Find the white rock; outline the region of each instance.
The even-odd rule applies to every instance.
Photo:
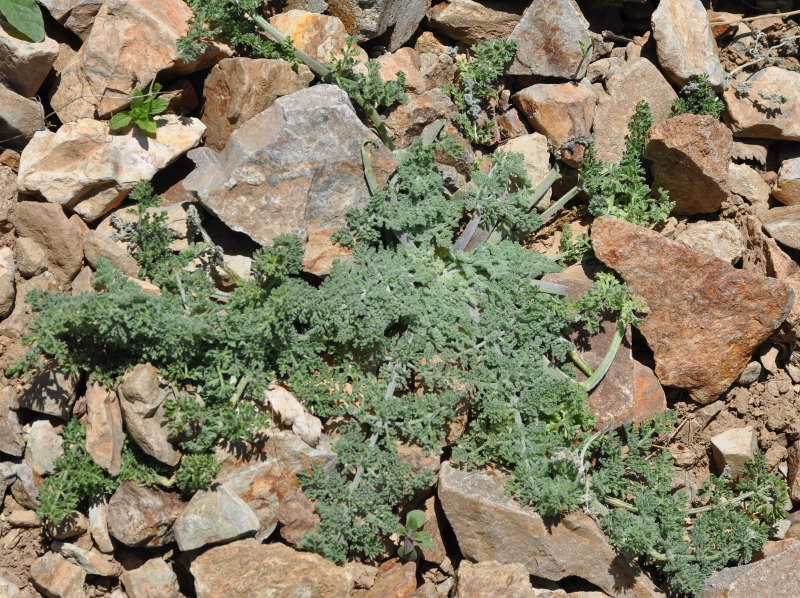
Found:
[[[34,474],[41,476],[49,475],[55,472],[55,462],[63,453],[63,441],[58,431],[47,419],[35,420],[31,425],[25,452],[25,461],[29,466]]]
[[[88,514],[89,526],[89,532],[95,544],[100,551],[104,553],[112,553],[114,550],[114,546],[108,531],[107,518],[107,504],[104,502],[95,502],[90,505]]]
[[[36,94],[49,72],[59,53],[59,47],[56,41],[48,37],[41,42],[35,43],[20,39],[11,35],[0,26],[0,81],[24,97],[31,97]]]
[[[729,179],[732,192],[740,196],[750,203],[759,203],[768,201],[770,193],[770,187],[759,174],[756,170],[749,166],[744,164],[729,163]]]
[[[753,458],[757,447],[757,439],[755,429],[751,426],[741,428],[733,428],[715,436],[710,441],[715,465],[718,473],[722,473],[727,468],[733,478],[737,476],[745,462]]]
[[[712,222],[701,222],[691,223],[675,236],[676,240],[691,248],[713,255],[732,264],[738,262],[746,252],[746,246],[744,238],[735,225],[726,221],[716,221]]]
[[[16,294],[15,279],[15,266],[14,253],[12,249],[8,247],[0,247],[0,318],[4,318],[12,312],[14,306]]]

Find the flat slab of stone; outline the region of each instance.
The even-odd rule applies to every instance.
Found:
[[[767,233],[779,243],[795,250],[800,250],[800,205],[777,207],[769,210],[762,218],[763,227]]]
[[[431,29],[442,33],[451,38],[471,45],[490,40],[508,38],[520,20],[524,4],[512,1],[498,2],[493,2],[489,5],[471,0],[448,0],[448,1],[437,4],[427,12],[427,26]]]
[[[758,596],[774,598],[796,598],[800,582],[800,567],[796,566],[800,558],[800,544],[794,544],[773,555],[751,564],[726,568],[713,574],[706,582],[701,598],[753,598]]]
[[[192,550],[207,545],[237,539],[256,532],[259,528],[259,519],[246,502],[222,485],[210,490],[197,492],[176,520],[173,529],[180,551]]]
[[[131,482],[123,482],[108,501],[107,520],[109,533],[117,540],[129,547],[153,547],[162,546],[174,541],[173,524],[185,506],[178,494],[165,492],[158,489],[137,486]]]
[[[727,107],[724,117],[735,137],[751,137],[800,141],[800,73],[777,67],[767,67],[752,75],[746,82],[752,86],[744,95],[738,95],[733,86],[724,92],[723,97]],[[785,98],[786,102],[778,102],[764,99],[759,92],[766,94],[776,94]]]

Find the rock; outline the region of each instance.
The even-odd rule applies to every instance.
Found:
[[[149,180],[159,171],[170,164],[199,143],[206,126],[197,119],[162,114],[156,120],[158,127],[155,136],[150,136],[133,127],[120,134],[110,134],[107,122],[83,119],[71,124],[65,124],[55,132],[41,130],[23,151],[18,182],[21,191],[40,195],[50,202],[62,205],[76,212],[85,220],[91,222],[118,206],[140,180]]]
[[[667,189],[671,201],[676,203],[673,213],[683,215],[716,212],[729,195],[728,164],[732,139],[729,129],[722,123],[708,115],[683,114],[653,126],[650,130],[644,156],[653,163],[651,167],[654,178],[653,187]]]
[[[139,364],[126,374],[118,389],[118,393],[125,427],[132,440],[148,455],[170,466],[176,465],[180,459],[180,453],[170,444],[163,403],[167,392],[160,388],[157,370],[150,364]]]
[[[0,319],[4,318],[12,312],[15,302],[16,295],[15,276],[15,266],[14,251],[9,247],[0,247]]]
[[[342,51],[346,46],[349,37],[344,25],[338,17],[313,13],[300,10],[289,10],[275,15],[269,19],[269,23],[282,35],[291,39],[294,46],[309,55],[323,64],[330,63],[342,56]],[[364,50],[356,45],[356,60],[365,63],[368,57]]]
[[[329,598],[347,598],[350,594],[351,582],[346,570],[315,554],[296,551],[285,545],[279,543],[263,544],[253,539],[247,539],[207,550],[192,562],[190,569],[193,576],[197,598],[224,598],[234,596],[257,596],[269,587],[271,598],[292,598],[300,596],[317,596]]]
[[[40,503],[36,481],[33,472],[26,462],[13,465],[13,474],[16,478],[11,486],[11,491],[14,498],[21,506],[31,510],[39,509]]]
[[[519,117],[519,113],[516,109],[512,107],[500,116],[496,121],[500,131],[501,138],[506,139],[511,139],[522,136],[527,135],[527,128]]]
[[[3,146],[18,149],[24,148],[36,132],[44,128],[44,111],[41,103],[17,94],[0,83],[0,138],[3,142]]]
[[[55,462],[63,453],[63,441],[57,429],[46,419],[34,421],[31,425],[25,450],[25,461],[35,475],[41,477],[55,473]]]
[[[129,598],[177,598],[179,594],[179,586],[177,577],[168,564],[161,558],[152,558],[144,563],[141,567],[126,571],[120,576],[120,580]]]
[[[14,391],[10,386],[0,386],[0,452],[15,457],[19,457],[23,455],[25,445],[25,441],[17,412],[17,404]],[[2,488],[2,481],[0,481],[0,488]]]
[[[397,79],[398,72],[403,72],[405,75],[405,89],[417,93],[423,92],[427,87],[427,82],[421,71],[419,52],[409,47],[403,47],[394,52],[381,55],[376,60],[380,66],[378,73],[380,77],[383,81],[393,81]]]
[[[493,2],[490,6],[471,0],[449,0],[436,5],[427,12],[427,27],[469,45],[497,39],[507,39],[521,19],[522,7],[517,2]]]
[[[17,281],[17,297],[14,310],[5,320],[0,320],[0,337],[5,337],[5,342],[11,339],[14,344],[5,346],[9,349],[9,357],[15,353],[19,359],[23,356],[22,347],[15,342],[27,332],[33,318],[30,306],[26,300],[28,293],[32,290],[44,290],[56,292],[62,289],[55,278],[49,271],[45,272],[30,279]]]
[[[788,448],[787,455],[787,472],[786,479],[788,487],[789,495],[792,501],[800,501],[800,444],[796,441]]]
[[[314,503],[307,498],[301,491],[292,493],[280,500],[276,516],[280,525],[279,532],[280,536],[285,542],[294,547],[298,547],[305,535],[315,531],[320,521],[320,516],[316,513]],[[260,517],[261,528],[265,530],[263,522]],[[257,533],[257,538],[261,534]]]
[[[86,41],[96,20],[99,11],[103,3],[97,0],[78,0],[67,15],[60,17],[59,21],[63,23],[65,27],[77,35],[82,41]]]
[[[419,54],[420,71],[426,82],[426,89],[436,88],[443,89],[453,84],[457,70],[455,59],[448,51],[449,47],[439,42],[431,31],[425,31],[419,37],[414,47]]]
[[[5,165],[0,165],[0,233],[4,233],[11,230],[16,206],[18,199],[16,180],[17,176],[15,170]],[[10,152],[13,150],[6,150],[0,153],[0,159],[7,151]]]
[[[517,41],[517,49],[515,57],[507,71],[510,75],[532,75],[562,79],[579,80],[585,75],[587,66],[591,60],[591,41],[587,21],[583,16],[575,0],[534,0],[525,10],[520,21],[515,27],[509,39]],[[582,50],[582,44],[589,43],[589,53],[584,56]]]
[[[196,193],[202,204],[233,230],[244,233],[261,245],[269,245],[278,234],[298,234],[304,242],[315,238],[314,247],[306,247],[305,262],[311,273],[321,274],[329,272],[333,257],[342,256],[342,250],[329,241],[330,234],[343,225],[346,212],[365,203],[370,195],[364,178],[361,150],[364,138],[376,138],[359,120],[344,91],[332,85],[318,85],[280,98],[269,108],[247,122],[246,126],[233,133],[224,151],[219,153],[205,147],[192,151],[189,155],[199,167],[184,180],[184,188]],[[393,155],[380,143],[380,149],[373,151],[373,165],[379,184],[384,184],[396,164]]]
[[[675,236],[675,240],[697,251],[703,252],[735,265],[742,258],[746,251],[746,246],[744,238],[735,225],[727,221],[714,221],[710,222],[692,222]]]
[[[17,585],[8,580],[3,577],[0,577],[0,595],[4,598],[19,598],[20,594],[19,587],[18,589]]]
[[[729,179],[732,192],[740,196],[751,204],[767,202],[770,194],[770,187],[756,170],[751,167],[744,164],[738,164],[730,162],[728,166]]]
[[[212,70],[205,82],[203,95],[204,103],[201,119],[206,126],[205,142],[206,146],[219,150],[223,149],[233,131],[259,113],[273,105],[276,99],[308,86],[314,77],[311,71],[304,65],[300,65],[295,73],[291,64],[283,60],[240,58],[228,58],[219,62]]]
[[[634,566],[620,559],[595,521],[581,511],[576,511],[555,522],[546,522],[533,509],[521,506],[506,495],[504,475],[491,476],[482,472],[462,472],[444,462],[439,474],[438,494],[447,519],[452,527],[464,558],[473,561],[496,561],[502,564],[521,563],[530,575],[557,581],[566,577],[577,576],[620,598],[661,596],[651,581]]]
[[[464,560],[458,568],[455,592],[454,598],[536,598],[537,594],[532,587],[528,571],[522,564],[518,563],[501,564],[496,561],[486,561],[473,564]]]
[[[679,0],[661,0],[652,15],[652,34],[655,41],[659,63],[674,84],[680,86],[687,84],[691,78],[703,74],[707,75],[712,86],[721,89],[725,74],[717,54],[717,46],[710,28],[708,15],[700,0],[683,1]]]
[[[719,259],[679,245],[648,229],[601,216],[593,224],[591,236],[596,256],[623,277],[630,288],[648,304],[650,311],[638,327],[654,352],[657,375],[663,385],[688,389],[692,399],[703,404],[711,402],[727,389],[747,364],[752,354],[786,318],[792,305],[793,293],[785,283],[736,269]],[[670,285],[664,286],[663,272],[671,272]]]
[[[775,189],[771,192],[777,200],[786,205],[796,205],[800,204],[800,152],[794,152],[787,155],[781,155],[782,160]]]
[[[152,547],[163,546],[174,541],[172,526],[185,506],[177,494],[165,492],[156,488],[140,487],[130,482],[125,482],[117,488],[108,503],[107,521],[109,533],[117,540],[129,547]]]
[[[119,474],[122,462],[122,453],[125,437],[122,426],[122,416],[119,402],[115,393],[105,388],[102,384],[95,383],[88,386],[86,393],[87,416],[88,420],[86,435],[86,450],[96,464],[113,476]]]
[[[80,567],[69,562],[59,554],[52,552],[48,552],[43,556],[39,557],[31,563],[30,574],[31,580],[36,589],[49,598],[85,598],[83,583],[87,574]]]
[[[748,363],[747,365],[738,377],[736,381],[739,384],[743,386],[748,386],[758,380],[762,372],[762,366],[760,362],[755,360]]]
[[[139,266],[135,259],[116,243],[108,236],[104,234],[93,230],[88,230],[84,237],[84,249],[86,260],[93,268],[97,269],[100,258],[104,258],[127,276],[132,277],[137,277],[139,270]]]
[[[737,478],[745,462],[753,458],[758,446],[756,432],[752,426],[741,428],[733,428],[711,438],[710,442],[715,466],[719,475],[727,469],[733,478]]]
[[[59,53],[59,44],[47,36],[42,42],[34,43],[12,36],[0,27],[0,82],[22,96],[29,98],[35,95],[48,74]]]
[[[167,107],[165,111],[166,114],[174,114],[180,116],[188,116],[201,104],[194,87],[188,79],[178,79],[172,83],[164,90],[160,97],[168,101]]]
[[[165,215],[165,223],[173,232],[175,236],[169,246],[173,251],[182,251],[188,247],[187,209],[191,202],[181,202],[147,208],[146,213],[151,216]],[[119,235],[121,228],[113,223],[121,221],[122,226],[133,225],[139,223],[135,208],[123,205],[108,213],[98,224],[95,231],[113,239]],[[130,249],[129,243],[116,239],[113,243],[127,254]]]
[[[769,345],[763,345],[758,352],[760,362],[767,371],[773,375],[777,373],[779,368],[777,364],[777,359],[780,354],[780,350],[778,347]]]
[[[180,0],[164,0],[155,3],[144,0],[111,0],[100,7],[91,30],[79,51],[64,68],[49,101],[63,123],[99,116],[103,118],[128,105],[134,89],[143,87],[156,79],[170,80],[211,66],[232,52],[228,49],[216,44],[209,44],[205,52],[191,63],[178,60],[177,40],[188,31],[188,22],[193,17],[190,8]]]
[[[20,398],[19,403],[20,407],[55,417],[64,420],[68,420],[76,397],[76,388],[77,380],[73,377],[68,377],[59,370],[55,369],[47,369],[35,376]]]
[[[588,138],[594,120],[596,99],[590,88],[582,84],[565,83],[561,84],[535,84],[520,91],[512,98],[520,111],[536,131],[544,135],[557,147],[574,138]],[[573,150],[564,150],[565,157],[570,164],[577,167],[582,163],[585,146],[587,142],[582,145],[576,145]]]
[[[60,206],[53,204],[28,201],[21,201],[17,204],[14,225],[19,236],[29,237],[43,249],[47,257],[49,271],[56,277],[60,284],[65,285],[75,277],[82,266],[84,257],[83,242],[83,232],[77,223],[69,220]]]
[[[415,562],[402,563],[394,559],[382,564],[376,577],[374,583],[370,589],[353,592],[353,598],[411,598],[417,584],[416,579],[416,572],[417,566]]]
[[[111,577],[118,577],[122,570],[121,564],[99,553],[92,550],[88,550],[74,544],[57,541],[52,543],[51,548],[70,562],[80,567],[88,575],[97,575]]]
[[[446,119],[457,109],[448,96],[439,89],[431,89],[421,94],[411,94],[407,103],[395,107],[385,119],[385,124],[396,146],[405,147],[411,144],[413,140],[420,135],[426,126],[440,119]],[[464,139],[449,122],[443,129],[443,135],[448,134],[459,140]],[[465,147],[465,153],[469,151],[470,163],[472,159],[472,150]]]
[[[47,268],[47,257],[45,252],[40,245],[33,240],[27,237],[18,237],[15,246],[15,255],[17,268],[22,276],[28,278],[42,273]],[[2,311],[0,308],[0,315]]]
[[[96,501],[90,504],[88,512],[88,530],[95,544],[100,551],[104,553],[113,553],[114,549],[114,545],[108,532],[107,517],[108,508],[105,501]]]
[[[53,539],[58,540],[62,540],[79,537],[86,533],[88,526],[88,522],[85,516],[77,510],[73,510],[57,525],[48,522],[45,527],[48,535]]]
[[[219,486],[211,490],[197,492],[176,520],[173,529],[180,551],[188,551],[211,544],[235,540],[254,533],[259,529],[259,519],[247,503],[224,486]]]
[[[800,544],[794,544],[775,554],[757,562],[736,567],[728,567],[711,575],[705,584],[702,598],[750,598],[754,596],[768,596],[772,598],[794,598],[800,585],[800,570],[797,566],[797,560],[800,556]]]
[[[779,243],[796,250],[800,249],[800,205],[793,205],[770,209],[762,219],[762,223],[765,231]]]
[[[41,527],[42,523],[35,511],[24,509],[12,511],[3,517],[3,522],[13,528],[33,529]]]
[[[606,94],[599,99],[594,120],[595,146],[599,159],[610,162],[617,162],[622,156],[625,146],[629,123],[634,114],[639,101],[646,100],[650,106],[654,125],[665,121],[671,113],[672,105],[678,96],[659,70],[651,61],[644,58],[636,58],[612,70],[605,84]]]
[[[753,87],[738,95],[734,86],[724,92],[723,96],[727,109],[724,115],[725,121],[737,137],[751,137],[800,141],[800,73],[774,66],[770,66],[755,73],[746,82]],[[782,96],[787,101],[781,102],[764,98],[761,94]]]
[[[356,37],[357,42],[375,38],[389,31],[387,46],[389,51],[394,51],[403,45],[415,32],[431,4],[431,0],[334,0],[328,2],[328,12],[342,20],[348,34]]]
[[[442,535],[442,522],[444,518],[441,508],[436,497],[432,496],[425,501],[424,505],[425,521],[422,530],[430,535],[433,544],[432,548],[419,548],[418,550],[421,554],[424,561],[434,564],[442,568],[442,564],[449,560]]]

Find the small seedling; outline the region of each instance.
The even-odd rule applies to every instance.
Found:
[[[161,87],[159,83],[154,83],[147,94],[140,89],[134,90],[133,95],[129,109],[121,111],[114,115],[109,122],[109,127],[113,132],[122,129],[132,124],[147,134],[152,135],[156,133],[157,124],[154,117],[164,112],[168,105],[168,100],[157,97]]]
[[[397,533],[402,538],[402,543],[398,550],[398,554],[400,558],[406,561],[415,561],[418,556],[417,547],[425,549],[432,549],[434,546],[432,538],[428,532],[419,531],[424,526],[425,520],[425,513],[420,510],[413,510],[407,513],[405,526],[398,524]]]

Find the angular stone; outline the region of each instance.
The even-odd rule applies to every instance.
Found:
[[[176,520],[172,530],[180,550],[186,551],[217,543],[235,540],[254,533],[259,529],[259,519],[247,503],[224,486],[219,486],[211,490],[197,492]]]
[[[693,222],[675,236],[675,240],[693,249],[712,255],[732,264],[736,264],[744,255],[746,251],[746,246],[744,238],[735,225],[727,221],[714,221],[710,222]]]
[[[25,441],[17,412],[17,404],[14,391],[11,387],[0,385],[0,452],[16,457],[22,456],[24,451]],[[2,482],[0,479],[0,487],[2,487]]]
[[[351,582],[346,570],[315,554],[296,551],[285,545],[279,543],[263,544],[253,539],[247,539],[207,550],[192,562],[190,569],[193,576],[197,598],[229,598],[233,596],[257,596],[269,587],[271,598],[290,598],[298,596],[316,596],[330,598],[346,598],[350,596]]]
[[[476,563],[471,563],[465,560],[458,568],[455,592],[454,598],[536,598],[537,594],[531,585],[530,577],[526,568],[520,563],[501,564],[496,561],[487,561]]]
[[[70,562],[80,567],[88,575],[97,575],[109,577],[117,577],[122,572],[122,568],[120,564],[112,559],[92,550],[88,550],[74,544],[57,541],[52,543],[51,548],[60,554]]]
[[[771,209],[762,217],[762,221],[765,231],[779,243],[796,250],[800,250],[800,205],[791,205]]]
[[[0,234],[8,231],[11,227],[18,198],[16,181],[17,175],[15,170],[3,164],[0,164]],[[5,154],[5,150],[0,156],[1,157]],[[10,152],[14,150],[7,150]]]
[[[416,586],[416,572],[417,566],[415,562],[401,563],[394,559],[381,564],[373,586],[369,589],[353,592],[353,598],[411,598]]]
[[[84,118],[105,117],[129,104],[134,88],[142,88],[158,78],[173,79],[209,67],[230,54],[230,49],[211,43],[203,54],[189,64],[178,59],[177,40],[188,31],[192,11],[182,0],[162,0],[156,3],[145,0],[110,0],[100,6],[91,30],[79,51],[64,68],[51,97],[51,104],[63,124]]]
[[[561,84],[536,84],[519,91],[513,99],[520,111],[536,131],[546,136],[557,148],[572,138],[581,137],[588,138],[590,133],[595,114],[596,97],[589,87],[581,84],[565,83]],[[578,167],[583,159],[583,146],[577,145],[573,151],[564,152],[568,162]]]
[[[5,147],[16,149],[23,149],[36,132],[44,128],[44,111],[41,103],[17,94],[0,83],[0,139]]]
[[[421,94],[411,94],[407,103],[395,107],[385,119],[385,124],[396,146],[405,147],[411,144],[413,140],[420,135],[426,126],[440,119],[446,119],[457,109],[448,95],[438,89],[431,89]],[[455,128],[450,124],[446,124],[442,134],[448,134],[457,139],[463,139],[459,133],[455,133]],[[472,153],[470,148],[469,153],[471,159]]]
[[[427,26],[452,38],[470,45],[496,39],[507,39],[521,19],[521,15],[524,8],[520,3],[508,1],[492,2],[488,4],[477,2],[473,0],[449,0],[436,5],[427,12]]]
[[[164,214],[165,218],[165,223],[173,232],[175,236],[169,246],[173,251],[181,251],[187,248],[188,244],[187,239],[188,232],[187,223],[187,209],[191,202],[187,201],[180,202],[146,208],[146,213],[152,216]],[[123,205],[108,213],[98,224],[95,231],[113,239],[121,231],[112,221],[122,221],[123,225],[134,225],[138,223],[135,209],[130,206]],[[117,240],[113,242],[127,254],[130,248],[129,243],[122,240]]]
[[[723,117],[735,136],[800,141],[800,72],[795,72],[775,66],[770,66],[752,75],[746,82],[753,86],[741,97],[737,96],[734,86],[724,92],[723,97],[727,107]],[[783,97],[787,100],[781,103],[763,98],[761,94],[776,94]]]
[[[589,53],[584,57],[581,45],[591,41],[588,25],[575,0],[533,0],[523,14],[521,20],[515,27],[509,39],[516,41],[518,45],[515,57],[508,69],[508,73],[514,75],[533,75],[563,79],[580,80],[585,74],[591,58],[591,43],[589,43]]]
[[[13,476],[16,478],[11,487],[11,491],[14,498],[21,506],[31,510],[39,509],[40,503],[36,480],[32,471],[28,464],[24,462],[13,466]]]
[[[82,41],[86,41],[96,20],[98,14],[102,5],[102,1],[96,0],[70,0],[74,5],[68,13],[59,18],[59,21],[63,23],[65,27],[77,35]]]
[[[705,584],[702,598],[751,598],[757,596],[776,598],[794,598],[800,585],[800,569],[796,566],[800,555],[800,544],[794,544],[775,554],[757,562],[742,566],[725,568],[711,575]]]
[[[273,105],[276,99],[308,86],[314,77],[311,71],[304,65],[300,65],[296,73],[291,64],[283,60],[240,58],[228,58],[219,62],[212,70],[205,82],[203,95],[204,103],[201,119],[206,126],[205,145],[222,151],[233,131],[259,113]]]
[[[727,469],[733,478],[737,477],[746,461],[752,459],[758,447],[756,432],[752,426],[730,429],[711,438],[710,443],[717,473],[721,474]]]
[[[0,596],[3,596],[3,598],[19,598],[20,594],[20,591],[17,585],[8,580],[3,577],[0,577]]]
[[[722,123],[708,115],[683,114],[653,126],[650,130],[644,156],[652,162],[652,170],[654,178],[653,187],[667,189],[671,201],[676,203],[673,213],[683,215],[716,212],[728,197],[730,192],[728,165],[732,141],[730,130]]]
[[[16,242],[15,247],[15,253],[17,268],[22,276],[28,278],[42,273],[47,268],[47,258],[46,254],[40,245],[33,240],[27,237],[19,237]]]
[[[107,389],[101,384],[93,383],[86,390],[86,400],[88,424],[86,434],[86,450],[94,462],[114,477],[118,474],[122,465],[121,457],[125,437],[122,426],[122,417],[119,402],[115,393]]]
[[[597,150],[599,159],[610,162],[617,162],[622,156],[628,131],[627,127],[634,114],[639,101],[645,100],[650,107],[654,124],[661,123],[667,119],[678,96],[670,84],[652,62],[644,58],[635,58],[612,70],[605,84],[607,94],[599,100],[594,121],[595,146]]]
[[[29,237],[45,251],[49,270],[63,286],[74,278],[82,266],[84,257],[83,242],[83,230],[74,222],[69,220],[60,206],[56,204],[27,201],[22,201],[17,204],[14,225],[19,236]]]
[[[73,510],[65,516],[61,523],[54,525],[48,522],[45,527],[47,532],[50,537],[56,540],[62,540],[79,537],[85,534],[88,528],[88,522],[85,516],[77,510]]]
[[[117,540],[129,547],[154,547],[163,546],[174,541],[172,528],[175,521],[185,506],[178,495],[157,489],[137,486],[131,482],[124,482],[117,489],[109,500],[107,518],[109,533]]]
[[[776,186],[772,193],[777,200],[786,205],[800,205],[800,151],[795,151],[781,156],[782,160],[778,175]]]
[[[524,157],[524,167],[534,187],[546,177],[550,170],[550,154],[548,150],[547,138],[538,132],[513,138],[499,148],[503,151],[512,153],[521,153]],[[548,189],[537,205],[538,210],[543,210],[549,206],[553,190]]]
[[[349,37],[344,25],[338,17],[313,13],[300,10],[288,10],[270,18],[269,23],[280,33],[286,37],[291,38],[293,45],[313,58],[324,64],[333,62],[336,58],[340,58]],[[364,63],[368,58],[366,52],[361,47],[356,47],[357,55],[354,59]]]
[[[120,576],[120,580],[129,598],[176,598],[179,594],[179,586],[177,577],[169,565],[161,558],[154,558],[145,562],[141,567],[126,571]]]
[[[800,444],[796,441],[787,449],[787,472],[786,479],[791,500],[796,501],[800,501]]]
[[[31,425],[25,450],[25,461],[36,476],[42,477],[55,473],[55,462],[63,453],[63,441],[57,429],[46,419],[34,421]]]
[[[107,518],[108,507],[105,501],[96,501],[89,506],[88,515],[88,530],[95,544],[100,551],[107,554],[114,552],[114,546],[108,531]]]
[[[652,32],[656,45],[659,63],[673,83],[679,86],[685,85],[692,77],[706,73],[712,86],[721,88],[725,74],[717,54],[717,47],[709,23],[709,19],[705,8],[700,0],[661,0],[652,15]]]
[[[639,326],[655,356],[656,372],[663,385],[688,389],[692,399],[704,404],[712,401],[728,388],[747,364],[751,355],[785,319],[792,305],[793,293],[785,283],[736,269],[719,259],[685,247],[643,227],[601,216],[593,224],[591,237],[596,256],[623,277],[630,288],[648,304],[650,311]],[[663,272],[671,272],[669,285],[664,284]]]
[[[59,554],[52,552],[48,552],[43,556],[38,558],[31,564],[30,575],[33,585],[45,596],[49,598],[85,598],[84,583],[86,575],[83,569],[69,562]]]
[[[135,259],[123,249],[108,236],[94,230],[88,230],[84,237],[84,249],[86,261],[96,269],[98,266],[100,258],[104,258],[121,271],[127,276],[132,277],[137,277],[139,270],[139,266]]]
[[[14,251],[9,247],[0,247],[0,319],[5,317],[12,312],[15,302],[16,295],[15,276],[16,270],[15,266]]]
[[[46,36],[42,42],[35,43],[15,37],[0,28],[0,82],[21,95],[28,98],[35,95],[49,72],[59,53],[59,47],[56,41]]]
[[[279,523],[279,535],[285,542],[294,547],[298,547],[306,534],[315,531],[320,521],[320,517],[316,512],[314,504],[301,491],[290,494],[280,501],[276,515]],[[263,521],[260,527],[264,528]],[[257,539],[261,533],[257,533]]]
[[[751,204],[767,202],[770,194],[770,187],[756,170],[749,166],[744,164],[738,164],[730,162],[728,167],[730,184],[732,192],[742,197]]]
[[[184,180],[184,188],[196,193],[202,204],[234,230],[244,233],[261,245],[268,245],[279,234],[298,234],[304,242],[320,233],[328,241],[315,244],[313,254],[306,250],[305,263],[314,265],[313,273],[327,273],[338,250],[329,239],[330,234],[343,225],[345,215],[350,209],[364,205],[369,195],[363,172],[361,150],[364,139],[376,137],[359,120],[345,92],[333,85],[318,85],[280,98],[269,108],[248,121],[247,125],[232,134],[224,151],[218,153],[206,147],[192,151],[189,155],[199,167]],[[380,143],[379,148],[372,151],[374,171],[380,185],[385,182],[395,166],[394,156]]]
[[[72,406],[76,398],[76,378],[66,376],[58,369],[47,369],[35,376],[28,387],[23,393],[19,401],[19,406],[23,408],[28,409],[67,421],[71,413]]]
[[[160,387],[157,370],[150,363],[138,365],[125,375],[118,389],[118,393],[125,427],[129,435],[145,453],[162,462],[172,466],[177,464],[180,459],[180,454],[169,441],[169,432],[166,426],[163,402],[166,396],[166,391]]]
[[[42,196],[48,201],[71,209],[90,222],[118,206],[140,180],[150,180],[156,173],[170,164],[199,143],[206,126],[197,119],[168,115],[157,116],[157,128],[155,136],[150,136],[131,126],[120,134],[110,135],[108,122],[85,119],[61,127],[55,132],[41,131],[23,151],[18,182],[20,190]]]
[[[497,120],[497,124],[500,130],[501,138],[511,139],[528,134],[527,133],[527,129],[520,118],[519,113],[516,109],[512,107],[500,116]]]
[[[419,53],[411,47],[403,47],[394,52],[381,55],[376,60],[380,66],[378,73],[380,77],[383,81],[396,81],[398,72],[403,72],[405,75],[405,89],[412,92],[419,93],[423,92],[427,87],[427,83],[421,71],[420,58]]]
[[[399,48],[415,33],[431,4],[431,0],[328,0],[328,12],[342,20],[348,33],[356,38],[358,42],[375,38],[389,31],[387,47],[390,52]]]
[[[620,598],[654,598],[661,595],[650,580],[640,570],[617,555],[595,521],[580,511],[574,512],[556,522],[546,522],[533,509],[521,506],[506,494],[504,475],[491,476],[482,472],[464,472],[444,463],[439,474],[438,494],[446,516],[453,529],[463,556],[472,561],[496,561],[502,564],[521,563],[529,574],[556,581],[571,576],[577,576]]]

